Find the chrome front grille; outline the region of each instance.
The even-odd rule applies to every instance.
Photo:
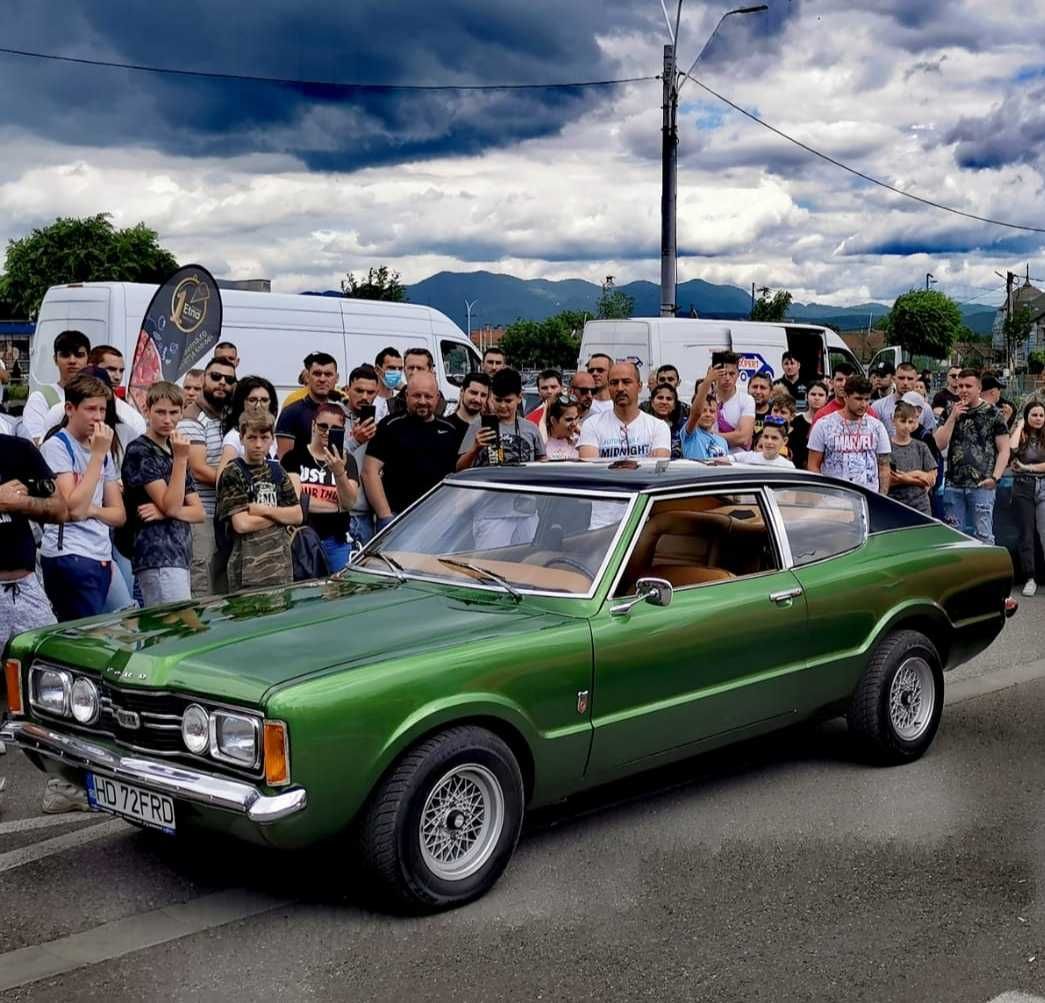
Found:
[[[180,733],[183,710],[191,701],[167,693],[121,689],[99,679],[102,713],[94,728],[110,733],[117,740],[135,747],[157,752],[184,753]]]

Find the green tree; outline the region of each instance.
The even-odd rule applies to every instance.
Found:
[[[519,319],[508,325],[498,345],[505,351],[512,366],[519,369],[552,367],[561,369],[575,366],[580,346],[580,334],[585,316],[570,310],[539,321]]]
[[[141,222],[124,229],[115,229],[107,212],[83,218],[59,218],[47,227],[35,229],[25,237],[9,240],[6,253],[5,273],[0,280],[0,297],[19,315],[29,318],[36,316],[45,293],[50,286],[74,282],[115,281],[162,283],[179,265],[172,254],[158,244],[157,233]]]
[[[898,296],[888,316],[887,332],[891,342],[899,346],[911,356],[925,356],[935,359],[947,358],[953,344],[960,336],[964,326],[959,308],[955,302],[943,293],[935,290],[913,290]]]
[[[357,279],[352,272],[347,273],[346,279],[341,282],[342,293],[345,297],[352,298],[398,302],[407,302],[406,287],[401,283],[399,272],[391,271],[386,265],[369,268],[366,279]]]
[[[1028,369],[1030,373],[1037,375],[1045,371],[1045,352],[1037,350],[1029,353],[1028,358]]]
[[[754,321],[773,322],[784,321],[792,301],[792,294],[786,290],[779,290],[770,298],[768,289],[763,289],[759,298],[753,306],[751,312],[750,319]]]
[[[1006,363],[1010,372],[1015,372],[1021,351],[1031,333],[1033,326],[1033,317],[1031,309],[1024,305],[1012,310],[1004,322],[1002,330],[1006,356]]]
[[[631,317],[634,307],[634,299],[614,287],[613,276],[607,276],[598,301],[596,310],[598,319],[625,319]]]

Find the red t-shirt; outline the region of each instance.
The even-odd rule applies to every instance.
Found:
[[[833,397],[831,401],[816,412],[814,416],[813,425],[820,419],[838,411],[842,409],[844,405]],[[879,418],[873,407],[869,407],[867,412],[871,417]]]

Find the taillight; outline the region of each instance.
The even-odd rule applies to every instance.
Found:
[[[7,659],[4,664],[4,670],[7,698],[8,709],[11,714],[23,714],[23,699],[21,675],[21,662],[16,659]]]
[[[263,726],[264,766],[266,783],[271,786],[282,786],[290,783],[289,760],[289,750],[287,728],[285,722],[265,720]]]

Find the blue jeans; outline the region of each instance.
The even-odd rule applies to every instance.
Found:
[[[57,557],[40,557],[46,591],[59,622],[97,615],[105,610],[107,598],[115,569],[111,561],[103,562],[76,555],[65,555]]]
[[[366,512],[365,514],[359,515],[354,514],[350,516],[349,534],[357,550],[366,545],[375,534],[373,512]]]
[[[351,547],[345,538],[321,538],[320,541],[322,550],[327,561],[329,572],[332,574],[341,570],[347,565]]]
[[[988,544],[994,544],[993,525],[993,514],[995,499],[995,490],[979,488],[957,488],[949,485],[944,488],[943,504],[946,522],[953,527]]]

